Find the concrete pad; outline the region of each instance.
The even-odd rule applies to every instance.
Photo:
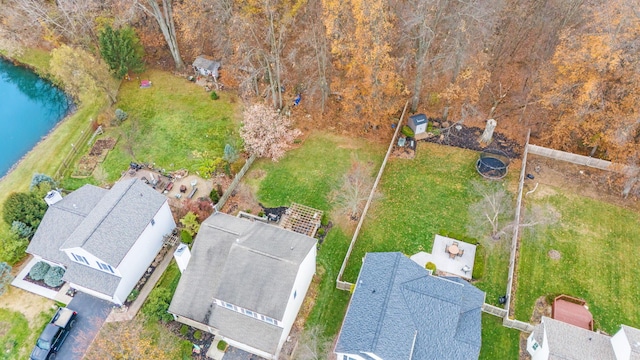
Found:
[[[429,262],[433,262],[436,266],[437,270],[469,280],[471,280],[472,276],[473,268],[475,261],[476,245],[471,244],[447,237],[436,235],[431,253],[420,252],[410,257],[416,263],[423,267]],[[456,256],[452,258],[449,253],[446,252],[446,248],[452,244],[456,241],[460,250],[464,251],[462,256]]]

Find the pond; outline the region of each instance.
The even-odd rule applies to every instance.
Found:
[[[0,178],[7,174],[11,167],[16,163],[63,119],[70,110],[72,103],[65,93],[28,69],[14,65],[10,62],[0,58],[0,135],[2,139],[0,143]]]

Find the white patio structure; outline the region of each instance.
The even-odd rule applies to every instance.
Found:
[[[435,235],[432,251],[432,253],[420,252],[410,257],[416,263],[424,267],[429,261],[436,265],[437,270],[442,271],[469,280],[471,279],[475,260],[476,245],[471,244],[454,239],[438,235]],[[457,249],[453,251],[446,251],[455,243],[457,243]],[[451,253],[457,251],[456,255]]]

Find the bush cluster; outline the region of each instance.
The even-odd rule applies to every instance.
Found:
[[[56,287],[60,286],[65,282],[61,279],[64,275],[65,271],[62,267],[54,266],[55,267],[51,267],[45,276],[44,279],[45,284],[51,287]]]
[[[181,326],[179,331],[182,336],[186,336],[187,332],[188,334],[189,328],[188,326],[183,324],[182,326]]]
[[[425,265],[425,269],[429,270],[435,275],[437,269],[435,263],[431,262],[427,262]]]
[[[188,245],[192,243],[193,239],[193,237],[187,230],[183,229],[182,231],[181,229],[181,242]]]
[[[173,320],[173,316],[168,311],[172,296],[172,292],[166,288],[154,288],[151,292],[142,309],[142,313],[148,317],[151,320],[166,322]]]
[[[216,188],[212,189],[209,195],[210,198],[213,203],[216,204],[218,203],[220,197],[216,189],[214,189]]]
[[[214,91],[212,91],[210,95],[210,98],[213,100],[218,100],[219,98],[218,94]]]
[[[404,135],[408,137],[412,137],[415,135],[413,130],[407,125],[404,125],[401,130],[401,131]]]
[[[29,277],[35,281],[39,281],[43,280],[50,269],[51,268],[50,264],[47,263],[43,261],[40,261],[33,266],[29,272]]]
[[[139,295],[140,291],[137,289],[133,289],[132,291],[127,298],[126,301],[131,302],[135,301]]]
[[[193,335],[193,336],[196,340],[200,340],[202,337],[202,331],[198,330],[196,330]]]
[[[226,351],[227,347],[228,346],[226,342],[221,340],[222,341],[219,341],[217,345],[217,349],[221,351]]]
[[[115,117],[118,124],[122,123],[122,122],[128,118],[128,114],[124,111],[118,108],[118,109],[115,110]]]

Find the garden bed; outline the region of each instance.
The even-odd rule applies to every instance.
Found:
[[[180,338],[188,341],[200,348],[200,353],[192,352],[192,358],[201,359],[206,359],[206,354],[214,339],[214,335],[208,332],[197,329],[191,327],[176,321],[172,321],[164,325],[164,326],[175,335]]]
[[[478,141],[484,130],[477,127],[468,127],[462,124],[451,127],[446,127],[438,128],[442,124],[436,121],[433,125],[437,125],[431,132],[431,136],[419,141],[423,141],[477,151],[481,151],[487,148],[495,148],[503,151],[512,159],[521,157],[523,146],[516,141],[508,138],[504,135],[498,132],[494,132],[492,142],[488,145],[483,145]],[[447,121],[443,123],[447,126]],[[457,126],[461,127],[458,130]]]

